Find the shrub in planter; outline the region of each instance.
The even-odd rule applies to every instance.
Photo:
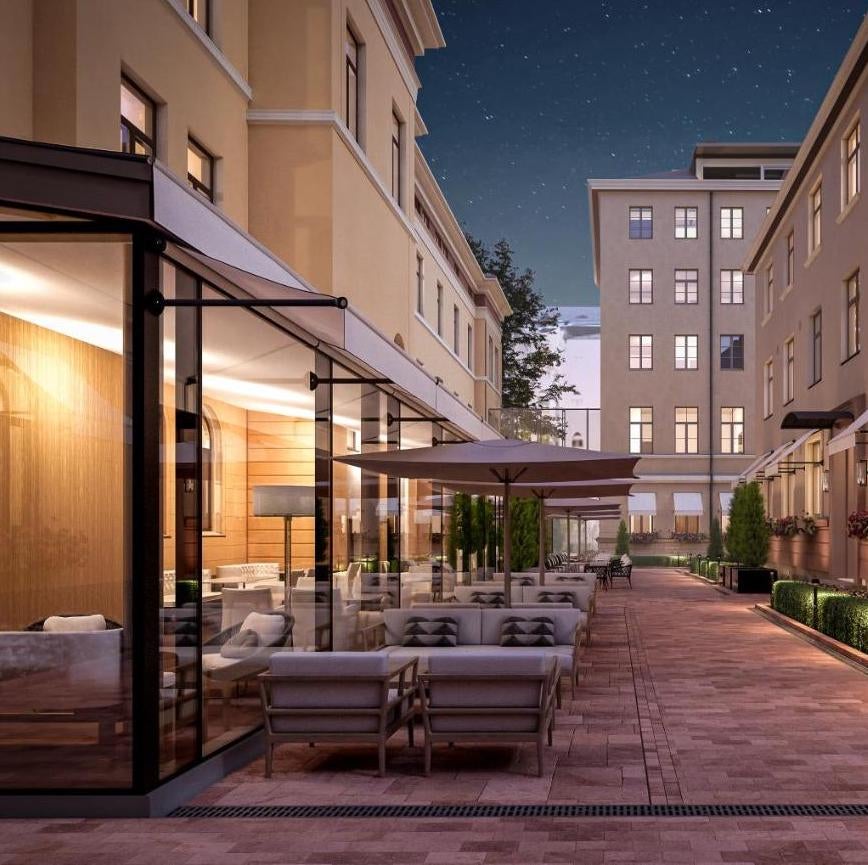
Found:
[[[692,532],[671,532],[671,539],[678,542],[696,544],[701,543],[706,540],[706,536],[704,533]]]
[[[847,522],[848,536],[863,539],[868,539],[868,511],[857,511],[849,514]]]
[[[772,608],[778,612],[806,625],[812,625],[813,617],[813,585],[801,581],[779,580],[774,583],[772,590]]]
[[[730,507],[730,524],[726,539],[726,545],[730,558],[741,563],[748,568],[758,568],[763,566],[767,558],[769,545],[769,529],[765,514],[763,501],[757,482],[751,483],[736,487]]]
[[[619,523],[616,539],[615,552],[616,555],[629,555],[629,549],[630,537],[625,520],[621,520]]]
[[[785,516],[770,521],[772,534],[778,537],[792,537],[799,533],[799,525],[796,516]]]
[[[824,599],[821,609],[820,628],[822,632],[863,652],[868,651],[868,598],[842,593],[831,593]]]
[[[724,553],[723,538],[721,530],[720,521],[715,517],[711,520],[710,531],[710,536],[706,554],[708,558],[718,560],[724,558]]]
[[[818,529],[816,521],[812,515],[805,514],[800,518],[799,525],[799,532],[809,537],[816,535]]]

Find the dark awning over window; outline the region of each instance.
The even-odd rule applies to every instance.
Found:
[[[786,414],[781,423],[781,429],[831,429],[835,423],[843,421],[852,421],[854,416],[850,411],[837,410],[835,411],[793,411]]]

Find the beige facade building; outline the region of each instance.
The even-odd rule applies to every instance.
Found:
[[[757,278],[756,317],[757,362],[754,372],[754,396],[758,409],[754,425],[758,459],[742,477],[761,482],[770,516],[779,523],[769,562],[782,573],[865,583],[868,578],[868,545],[864,538],[848,536],[848,516],[866,509],[866,446],[868,365],[863,347],[864,281],[868,263],[868,210],[862,196],[862,122],[868,112],[868,23],[863,23],[825,98],[775,202],[749,250],[743,267]],[[788,536],[781,520],[795,517],[799,532]]]
[[[755,358],[753,279],[742,271],[742,261],[796,152],[793,145],[702,144],[696,147],[690,168],[647,177],[589,181],[595,280],[601,291],[601,448],[643,454],[637,470],[641,478],[628,502],[634,554],[654,555],[704,550],[712,517],[726,518],[731,483],[751,461],[757,447],[750,429],[755,405],[752,383]],[[614,539],[614,526],[607,526],[610,536],[603,544]]]
[[[0,5],[0,69],[7,84],[0,91],[0,136],[108,150],[128,149],[152,155],[181,183],[193,185],[223,218],[251,234],[318,291],[343,296],[452,397],[481,418],[500,405],[500,324],[510,309],[498,284],[482,273],[447,202],[416,143],[427,131],[415,104],[420,85],[414,66],[415,57],[445,44],[430,0],[110,0],[1,0]],[[118,135],[122,115],[126,144]]]

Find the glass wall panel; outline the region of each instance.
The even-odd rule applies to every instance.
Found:
[[[126,399],[129,341],[126,329],[131,279],[131,242],[127,236],[68,235],[0,236],[0,786],[10,788],[124,788],[131,784],[131,634],[128,505],[130,421]]]

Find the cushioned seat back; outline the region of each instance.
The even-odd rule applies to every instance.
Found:
[[[539,575],[538,571],[523,571],[521,572],[512,572],[511,576],[513,586],[517,584],[524,585],[533,584],[535,585],[539,583]],[[494,575],[494,580],[502,584],[505,578],[503,572],[496,572]]]
[[[594,591],[593,587],[585,584],[571,583],[559,583],[538,587],[528,587],[523,590],[522,599],[525,603],[538,603],[542,605],[550,603],[561,603],[568,602],[578,609],[589,611]]]
[[[454,586],[453,593],[456,599],[461,603],[470,603],[488,606],[503,606],[505,602],[505,587],[501,584],[487,584],[483,586]]]
[[[245,617],[236,634],[221,647],[221,656],[228,658],[239,659],[270,654],[276,648],[285,646],[289,639],[292,620],[282,612],[263,613],[251,612]]]
[[[271,611],[273,607],[273,601],[270,588],[261,587],[259,588],[226,588],[221,592],[222,615],[221,629],[225,630],[244,621],[245,617],[252,611]]]
[[[388,673],[388,655],[379,653],[343,652],[282,652],[272,655],[269,665],[271,675],[292,677],[292,681],[272,684],[272,705],[276,708],[299,709],[343,709],[376,708],[381,705],[382,685],[377,681],[353,681],[361,677],[382,677]],[[313,711],[300,717],[273,716],[272,728],[278,732],[377,732],[379,719],[374,715],[326,714],[320,715]],[[338,680],[322,678],[337,675]]]
[[[553,607],[544,609],[523,609],[521,615],[529,617],[540,615],[551,619],[554,625],[555,635],[555,645],[570,645],[574,643],[576,630],[585,620],[585,613],[575,608]],[[512,609],[480,609],[482,630],[482,643],[486,645],[499,646],[501,641],[502,626],[505,619],[516,615],[516,611]]]
[[[383,611],[386,635],[385,641],[387,645],[402,645],[408,619],[418,617],[434,619],[445,617],[453,618],[458,623],[458,645],[476,645],[480,644],[481,628],[480,610],[476,608],[464,607],[451,608],[422,606],[409,609],[388,609]]]
[[[501,652],[469,655],[450,655],[446,653],[429,658],[429,673],[436,676],[454,677],[454,681],[430,681],[429,702],[432,708],[534,708],[539,706],[544,685],[538,682],[518,680],[512,677],[527,675],[545,675],[552,662],[540,653],[531,653],[516,648],[507,655]],[[499,714],[481,714],[444,716],[431,715],[431,729],[436,732],[532,732],[538,728],[538,716],[527,714]],[[466,676],[494,676],[492,681],[467,681]]]

